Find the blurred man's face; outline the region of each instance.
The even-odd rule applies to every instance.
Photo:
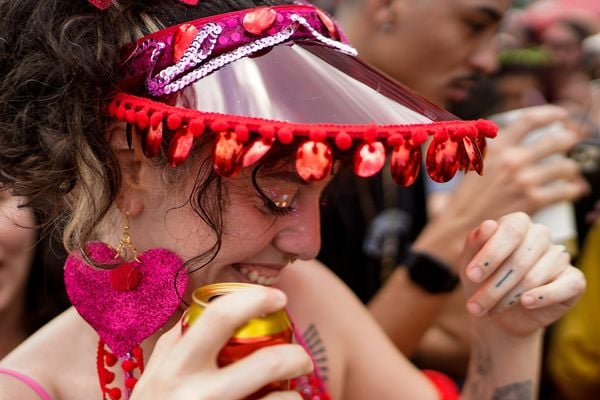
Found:
[[[564,23],[557,22],[544,30],[541,35],[542,48],[550,54],[552,65],[557,68],[572,69],[579,67],[581,62],[582,53],[580,40],[574,30]]]
[[[496,68],[496,51],[494,38],[501,18],[513,0],[392,0],[391,7],[398,7],[395,13],[398,17],[393,30],[381,41],[381,53],[376,65],[438,105],[445,106],[451,101],[458,102],[466,99],[470,88],[481,74],[488,74]]]

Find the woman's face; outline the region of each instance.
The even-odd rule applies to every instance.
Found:
[[[294,258],[309,259],[316,257],[320,246],[319,198],[327,182],[306,183],[297,175],[292,166],[287,165],[257,172],[255,182],[264,195],[260,195],[252,181],[252,168],[245,168],[236,177],[223,179],[224,196],[223,205],[223,231],[221,248],[215,259],[206,266],[190,274],[190,289],[215,282],[244,282],[270,285],[275,283],[282,269]],[[153,247],[164,247],[176,252],[186,261],[208,251],[215,242],[215,234],[187,202],[195,182],[191,178],[179,195],[172,191],[166,196],[155,191],[162,200],[152,200],[148,202],[142,215],[131,223],[132,237],[135,243],[137,235],[144,235],[146,240],[141,249]],[[203,263],[199,262],[188,267],[192,271]],[[214,192],[200,194],[215,197]],[[151,236],[151,243],[147,240]]]
[[[18,205],[22,202],[22,198],[14,197],[5,191],[0,191],[0,313],[7,311],[12,306],[17,305],[19,297],[24,301],[27,279],[29,274],[33,256],[36,235],[34,230],[29,227],[35,226],[33,215],[29,209],[18,209]]]

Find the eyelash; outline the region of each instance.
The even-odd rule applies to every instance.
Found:
[[[265,207],[269,213],[271,213],[277,216],[284,216],[289,215],[295,212],[297,209],[293,206],[287,206],[283,207],[277,206],[275,202],[269,198],[265,196],[261,196]]]

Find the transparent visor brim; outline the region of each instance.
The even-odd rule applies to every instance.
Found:
[[[227,65],[180,91],[175,102],[177,106],[203,111],[305,124],[363,124],[396,125],[425,124],[435,121],[456,120],[455,116],[423,99],[410,90],[373,69],[354,57],[322,45],[309,42],[295,43],[276,46],[260,56],[242,58]]]

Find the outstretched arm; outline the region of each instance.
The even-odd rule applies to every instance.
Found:
[[[463,398],[480,399],[516,399],[523,400],[536,398],[540,369],[542,335],[544,327],[560,318],[578,299],[585,289],[585,280],[581,272],[570,265],[570,258],[564,247],[551,244],[548,230],[544,226],[532,223],[525,213],[514,213],[495,221],[485,221],[469,235],[461,259],[461,279],[467,298],[467,309],[475,317],[472,327],[471,360]]]
[[[578,137],[577,133],[565,129],[556,131],[544,140],[523,144],[522,140],[532,130],[565,120],[568,114],[560,108],[552,106],[532,107],[524,112],[512,123],[502,129],[497,138],[490,142],[485,164],[485,175],[467,174],[455,189],[442,212],[430,221],[413,246],[414,250],[422,251],[431,255],[458,271],[456,266],[463,244],[464,237],[484,219],[495,219],[512,212],[521,211],[532,213],[548,205],[561,201],[568,201],[579,197],[588,190],[574,161],[561,156],[553,163],[540,163],[545,157],[563,154],[575,144]],[[369,305],[370,310],[392,340],[403,353],[410,355],[414,353],[421,339],[429,327],[434,324],[448,301],[448,295],[431,295],[410,281],[404,268],[398,268]],[[412,304],[419,304],[417,313]]]

